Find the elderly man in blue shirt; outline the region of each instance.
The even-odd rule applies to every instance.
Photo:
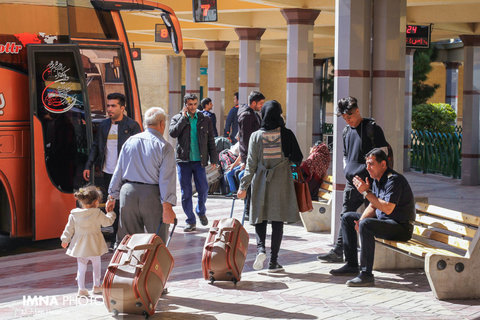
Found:
[[[174,149],[163,137],[166,125],[166,114],[163,109],[154,107],[147,110],[144,116],[144,123],[145,131],[129,138],[123,146],[109,187],[109,198],[120,201],[121,218],[117,241],[122,239],[126,234],[142,233],[144,232],[155,233],[161,223],[162,225],[159,234],[163,241],[167,240],[169,224],[173,222],[176,217],[172,207],[176,205],[176,190],[175,157]],[[114,200],[109,205],[114,205]]]

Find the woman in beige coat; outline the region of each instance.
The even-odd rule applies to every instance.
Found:
[[[85,287],[85,277],[88,261],[92,261],[93,271],[93,294],[102,293],[100,280],[101,276],[101,255],[108,252],[107,246],[101,231],[101,226],[106,227],[112,225],[115,220],[116,216],[114,212],[108,212],[106,215],[98,208],[100,199],[102,199],[101,193],[94,185],[79,189],[75,194],[76,199],[80,202],[82,208],[76,208],[71,211],[67,224],[61,238],[63,248],[68,247],[66,254],[77,258],[78,269],[77,273],[78,293],[79,296],[89,296],[88,290]]]

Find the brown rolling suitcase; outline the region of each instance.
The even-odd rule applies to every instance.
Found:
[[[163,292],[166,282],[174,264],[174,260],[168,249],[159,236],[155,234],[134,234],[125,236],[115,252],[107,269],[103,282],[103,298],[108,311],[118,315],[118,313],[142,314],[146,317],[154,314],[156,305]],[[174,230],[176,222],[170,234],[168,245]]]
[[[249,239],[249,235],[241,223],[237,219],[231,218],[226,218],[215,220],[207,236],[203,252],[202,263],[202,267],[204,278],[212,283],[223,280],[232,281],[236,284],[240,280],[246,258]]]

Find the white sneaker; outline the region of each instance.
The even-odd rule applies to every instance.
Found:
[[[255,260],[253,264],[253,269],[256,270],[260,270],[264,268],[264,263],[266,259],[267,258],[266,253],[261,252],[259,253],[258,253]]]

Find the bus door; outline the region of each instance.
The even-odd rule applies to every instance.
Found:
[[[96,138],[97,129],[100,123],[107,118],[106,107],[108,95],[112,93],[121,93],[126,97],[125,115],[135,120],[134,104],[132,94],[133,91],[131,83],[134,79],[130,78],[127,66],[125,52],[124,48],[121,44],[115,45],[111,43],[106,45],[100,44],[95,45],[80,43],[79,48],[83,69],[85,73],[85,77],[89,102],[93,133],[93,137]],[[96,185],[101,188],[105,201],[108,194],[108,190],[104,189],[105,182],[103,181],[104,177],[103,168],[94,165],[91,175],[92,182]],[[135,119],[141,124],[141,119]]]
[[[91,145],[92,139],[91,119],[83,67],[78,45],[27,45],[28,55],[30,98],[31,139],[32,185],[33,236],[35,240],[54,238],[61,234],[67,221],[70,210],[76,206],[72,193],[85,184],[82,175]]]

